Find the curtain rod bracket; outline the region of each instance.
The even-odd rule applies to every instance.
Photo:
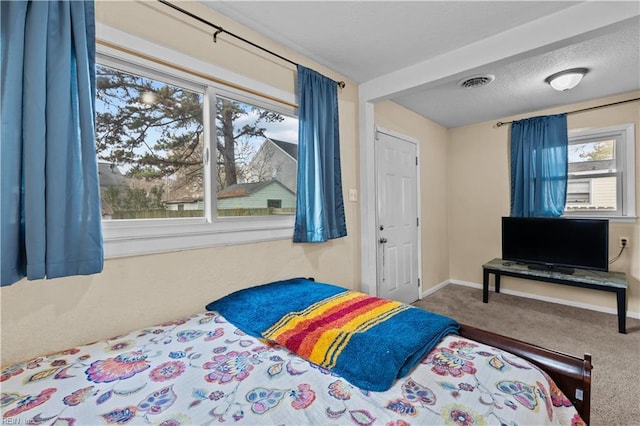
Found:
[[[213,39],[214,43],[217,43],[217,37],[219,34],[224,32],[224,30],[221,26],[213,35]]]

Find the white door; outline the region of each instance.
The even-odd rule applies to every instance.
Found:
[[[378,246],[377,255],[378,280],[377,287],[379,296],[407,303],[412,303],[419,298],[418,225],[417,190],[417,149],[415,143],[389,134],[378,131],[376,135],[376,149],[377,241]]]

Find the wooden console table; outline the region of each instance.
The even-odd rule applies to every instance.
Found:
[[[489,274],[495,274],[495,292],[500,293],[500,279],[501,275],[567,285],[616,293],[617,302],[618,328],[619,333],[626,333],[626,297],[627,281],[625,273],[619,272],[608,272],[578,269],[572,274],[559,273],[554,271],[529,269],[526,264],[509,261],[503,261],[499,257],[483,265],[483,302],[488,304],[489,288]]]

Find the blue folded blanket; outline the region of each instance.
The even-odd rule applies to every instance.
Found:
[[[332,285],[299,278],[295,278],[240,290],[207,305],[206,310],[218,312],[229,321],[247,334],[280,344],[300,356],[318,365],[332,370],[354,385],[366,390],[381,391],[389,389],[397,378],[406,376],[413,368],[445,335],[458,332],[459,325],[455,320],[395,301],[371,296]]]

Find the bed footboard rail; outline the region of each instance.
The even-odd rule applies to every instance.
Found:
[[[591,355],[587,353],[581,358],[568,354],[547,349],[522,341],[462,324],[459,332],[461,336],[507,351],[527,360],[542,369],[553,379],[556,384],[571,401],[584,421],[589,425],[590,419],[591,379]]]

